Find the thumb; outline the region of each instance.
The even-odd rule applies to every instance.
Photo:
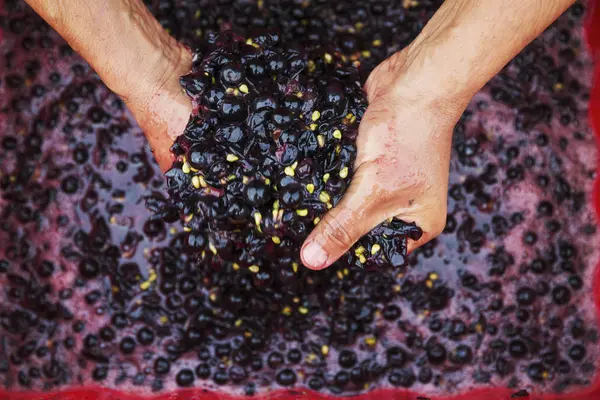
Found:
[[[316,226],[304,243],[301,252],[301,257],[304,265],[311,269],[318,270],[326,268],[347,252],[356,241],[375,227],[382,221],[386,219],[385,207],[378,207],[379,199],[381,199],[381,194],[374,176],[369,176],[368,168],[363,169],[359,167],[354,175],[352,182],[339,204],[328,212]]]

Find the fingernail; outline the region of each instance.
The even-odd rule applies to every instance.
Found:
[[[306,265],[315,269],[321,269],[325,267],[328,259],[328,256],[324,249],[317,242],[312,241],[303,248],[302,254],[302,258],[305,264]]]

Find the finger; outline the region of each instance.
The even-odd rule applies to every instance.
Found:
[[[367,166],[360,166],[356,172],[349,188],[342,200],[336,207],[330,210],[318,224],[304,243],[301,252],[301,257],[304,265],[311,269],[318,270],[328,267],[347,251],[361,237],[388,217],[385,213],[386,207],[382,207],[382,195],[376,179],[377,172]]]
[[[442,207],[434,212],[424,213],[420,213],[416,215],[399,215],[397,218],[409,223],[414,222],[422,229],[423,233],[420,239],[416,241],[409,239],[407,245],[407,252],[409,253],[422,246],[435,238],[444,231],[446,223],[446,207]]]

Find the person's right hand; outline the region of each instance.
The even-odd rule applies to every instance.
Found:
[[[347,251],[362,236],[387,219],[396,217],[407,222],[415,222],[424,232],[420,240],[415,242],[409,241],[409,252],[439,235],[445,227],[450,153],[453,128],[469,99],[454,99],[448,102],[441,94],[442,88],[434,88],[424,82],[428,77],[416,76],[408,67],[409,49],[394,55],[379,65],[371,74],[365,86],[369,105],[360,125],[357,145],[358,150],[353,179],[341,202],[322,219],[305,242],[301,254],[304,265],[316,270],[328,267]]]
[[[155,156],[163,172],[172,165],[172,157],[169,150],[176,137],[183,133],[192,110],[191,100],[184,94],[179,85],[179,77],[190,72],[192,61],[191,52],[170,36],[149,11],[142,0],[90,0],[68,1],[26,0],[28,4],[46,20],[96,71],[107,87],[123,99],[145,133]]]
[[[156,67],[152,69],[155,73],[142,80],[131,79],[122,82],[137,82],[136,86],[125,87],[120,93],[115,90],[123,99],[147,137],[155,157],[163,172],[171,167],[173,159],[170,149],[176,138],[183,133],[192,112],[191,99],[182,91],[179,81],[180,76],[188,74],[191,69],[191,52],[172,39],[172,47],[167,48],[171,55],[158,58]],[[147,58],[154,59],[153,55],[148,54]],[[164,50],[157,50],[160,55]]]
[[[172,166],[173,157],[169,150],[176,138],[183,133],[192,111],[191,99],[182,91],[179,81],[180,76],[188,74],[191,70],[192,55],[190,50],[176,41],[159,23],[140,0],[111,0],[115,5],[127,8],[127,16],[118,28],[128,35],[126,40],[116,36],[109,40],[122,42],[97,45],[101,50],[94,54],[105,54],[104,58],[93,59],[96,71],[108,87],[122,98],[146,135],[155,157],[162,170],[165,171]],[[120,45],[128,50],[111,53],[103,49],[115,48]],[[81,53],[88,54],[91,50],[87,41]],[[113,59],[109,63],[106,59],[106,54]]]

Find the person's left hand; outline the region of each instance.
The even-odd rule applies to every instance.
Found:
[[[445,102],[438,89],[428,91],[427,85],[419,83],[428,81],[430,77],[415,76],[407,66],[407,50],[396,54],[378,66],[371,74],[365,87],[369,101],[369,105],[360,125],[357,144],[358,150],[352,182],[340,203],[326,214],[304,243],[301,254],[304,265],[316,270],[328,267],[347,251],[362,236],[387,219],[396,217],[407,222],[415,222],[424,231],[421,239],[415,242],[409,242],[409,251],[428,242],[442,232],[445,226],[447,193],[452,132],[455,124],[466,105],[466,101]]]

